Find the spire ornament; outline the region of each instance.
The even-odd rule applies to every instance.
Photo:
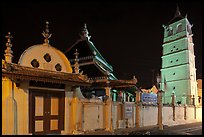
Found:
[[[180,14],[178,3],[177,5],[177,9],[176,10],[175,17],[177,17],[181,15],[181,12]]]
[[[84,26],[82,30],[81,34],[79,34],[81,38],[81,39],[85,40],[83,39],[88,39],[88,40],[92,37],[88,35],[89,33],[87,29],[87,26],[85,22],[84,25]]]
[[[79,66],[78,62],[79,62],[78,56],[79,54],[77,48],[75,54],[74,52],[75,58],[74,71],[77,75],[79,72]]]
[[[50,38],[52,34],[49,34],[49,25],[48,27],[49,23],[50,22],[46,21],[46,26],[45,31],[43,31],[42,35],[43,35],[45,39],[44,42],[47,44],[49,44],[49,38]]]
[[[7,33],[9,34],[4,37],[7,38],[7,42],[6,45],[7,49],[5,51],[5,55],[4,53],[5,59],[5,61],[9,63],[12,63],[13,53],[13,51],[11,49],[12,45],[11,40],[13,38],[10,32]]]

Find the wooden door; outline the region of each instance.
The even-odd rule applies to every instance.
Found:
[[[64,92],[53,92],[47,91],[31,90],[30,97],[30,108],[31,108],[29,112],[30,112],[30,131],[34,134],[60,134],[61,130],[63,129],[64,119]]]

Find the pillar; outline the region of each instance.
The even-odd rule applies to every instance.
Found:
[[[159,90],[158,93],[158,120],[159,130],[163,130],[162,117],[162,91]]]
[[[14,97],[14,82],[11,80],[7,78],[3,78],[2,81],[2,113],[2,134],[7,135],[17,135],[17,103]]]
[[[123,92],[123,102],[126,102],[126,94],[127,93]]]
[[[175,121],[175,96],[173,92],[172,97],[172,103],[173,115],[173,121]]]
[[[139,128],[140,126],[140,92],[138,91],[136,91],[136,127]]]
[[[72,133],[74,134],[77,130],[77,100],[76,93],[77,92],[73,91],[72,107],[72,123],[73,129]]]
[[[110,91],[111,93],[111,88],[109,87],[105,87],[106,95],[108,98],[109,99],[105,100],[105,104],[104,109],[105,112],[104,113],[105,117],[104,115],[104,121],[105,125],[104,123],[105,129],[105,130],[110,131],[112,130],[112,120],[113,122],[112,117],[112,98],[109,96],[111,96]]]

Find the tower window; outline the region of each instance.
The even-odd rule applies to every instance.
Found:
[[[177,30],[176,33],[178,33],[182,31],[182,24],[180,24],[177,26]]]
[[[171,27],[168,31],[168,36],[174,35],[173,34],[173,29]]]
[[[171,64],[173,61],[170,61]]]
[[[175,75],[175,73],[172,74]]]
[[[178,62],[178,59],[176,59],[176,62]]]
[[[175,46],[174,47],[175,49]]]
[[[175,49],[178,50],[178,48]]]
[[[175,86],[174,85],[173,90],[175,90]]]
[[[173,50],[170,51],[173,52]]]

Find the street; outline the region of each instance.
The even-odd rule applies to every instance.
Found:
[[[194,123],[182,125],[170,126],[171,127],[167,126],[164,126],[164,130],[163,131],[159,131],[158,128],[154,128],[147,130],[138,131],[134,131],[128,134],[131,135],[139,135],[137,134],[144,135],[202,135],[202,122],[196,122],[198,123]]]
[[[97,131],[93,131],[80,134],[83,135],[202,135],[202,122],[196,122],[198,123],[193,123],[180,125],[172,126],[164,126],[164,130],[159,130],[157,125],[153,126],[137,128],[131,128],[117,129],[112,132],[108,131],[101,130]]]
[[[173,131],[179,134],[179,133],[183,134],[192,135],[202,135],[202,122],[197,122],[199,123],[196,123],[184,125],[169,127],[168,130]]]

